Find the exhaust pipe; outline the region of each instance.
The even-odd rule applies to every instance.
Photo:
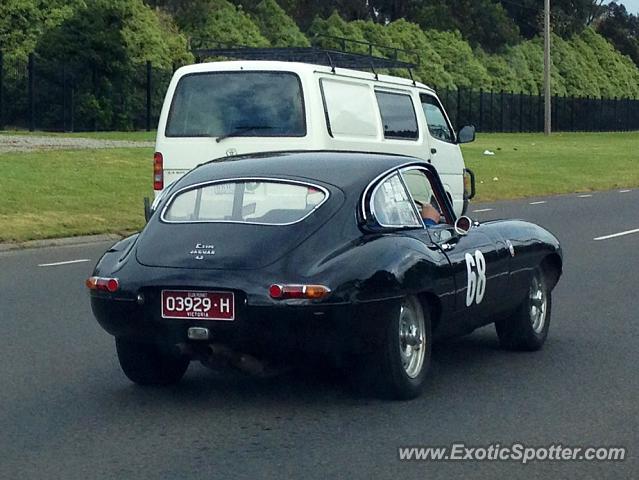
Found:
[[[200,361],[203,365],[214,370],[222,370],[230,367],[246,374],[259,377],[271,377],[289,370],[284,367],[278,368],[249,354],[238,352],[226,345],[219,343],[213,343],[205,345],[198,345],[190,343],[181,343],[176,346],[181,354]]]
[[[226,366],[229,366],[248,374],[256,376],[264,376],[268,369],[266,364],[253,356],[248,354],[236,352],[229,347],[225,345],[217,343],[212,343],[207,347],[208,354],[201,362],[206,366],[214,369]]]

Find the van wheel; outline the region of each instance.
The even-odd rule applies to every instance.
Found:
[[[165,385],[174,384],[180,381],[188,367],[190,361],[188,357],[165,351],[159,346],[155,344],[139,342],[122,338],[116,338],[116,348],[120,365],[126,376],[135,383],[141,385]]]
[[[500,343],[503,348],[514,350],[532,351],[539,350],[543,345],[548,335],[551,313],[551,293],[542,270],[538,267],[533,274],[527,296],[512,316],[495,323],[496,329]]]

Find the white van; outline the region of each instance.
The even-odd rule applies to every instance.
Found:
[[[307,150],[326,150],[395,153],[417,157],[435,165],[459,215],[465,210],[472,193],[465,189],[465,172],[469,174],[472,184],[472,172],[466,170],[459,144],[474,139],[474,127],[464,127],[459,134],[454,132],[449,119],[434,91],[425,85],[406,79],[354,70],[302,63],[271,61],[223,61],[185,66],[176,71],[169,85],[159,120],[154,161],[154,188],[156,196],[168,185],[197,165],[216,158],[259,152]]]

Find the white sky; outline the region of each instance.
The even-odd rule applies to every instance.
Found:
[[[635,14],[635,15],[639,13],[639,0],[616,0],[618,4],[619,3],[624,5],[629,13]]]

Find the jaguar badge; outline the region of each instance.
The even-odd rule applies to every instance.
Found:
[[[197,243],[193,249],[189,253],[194,256],[195,259],[199,260],[203,260],[206,256],[210,256],[215,255],[215,246],[211,244]]]

